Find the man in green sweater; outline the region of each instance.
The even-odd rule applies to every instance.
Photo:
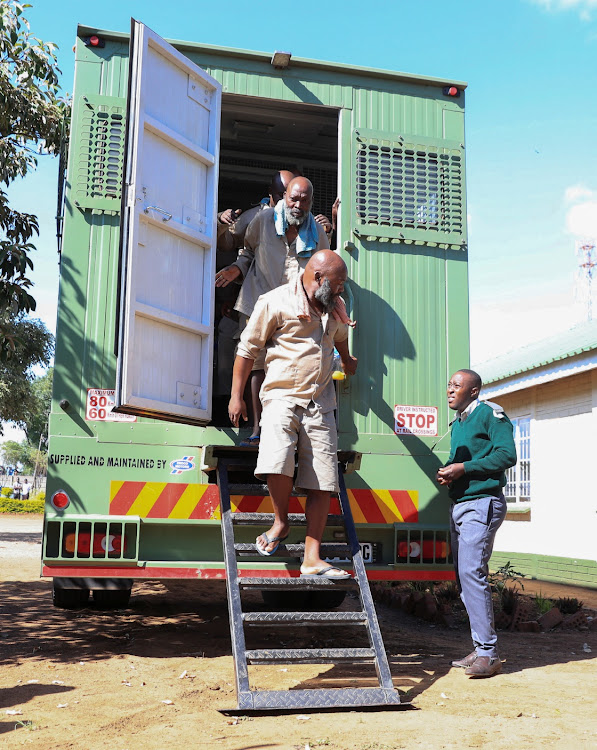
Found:
[[[506,482],[505,471],[516,464],[516,451],[513,436],[513,426],[501,407],[490,402],[480,402],[479,395],[482,385],[481,377],[473,370],[463,369],[453,374],[447,388],[448,406],[457,413],[452,423],[450,456],[446,465],[437,471],[437,482],[449,487],[449,495],[453,503],[451,511],[451,544],[458,586],[469,617],[474,649],[467,657],[451,662],[453,666],[464,668],[469,677],[490,677],[501,671],[501,662],[498,654],[491,591],[488,580],[488,566],[496,533],[505,518],[507,508],[502,489]]]

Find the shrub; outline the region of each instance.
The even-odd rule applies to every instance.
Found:
[[[537,593],[534,598],[534,603],[539,615],[543,615],[553,608],[554,604],[552,600],[549,599],[542,596],[540,591],[538,595]]]
[[[577,598],[566,597],[562,597],[555,601],[555,606],[557,606],[561,613],[565,615],[574,614],[583,607],[584,602],[582,601],[579,602]]]
[[[1,497],[3,498],[7,498],[12,496],[13,489],[12,488],[7,486],[8,487],[2,487],[1,490]]]
[[[43,513],[45,502],[38,499],[28,500],[17,500],[15,499],[2,497],[0,500],[0,513],[14,513],[18,514],[35,513]]]

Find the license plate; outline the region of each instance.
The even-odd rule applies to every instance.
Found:
[[[372,543],[364,542],[359,542],[364,563],[369,564],[374,562],[374,548]],[[340,563],[350,562],[350,559],[345,557],[330,557],[326,558],[327,562],[335,563],[342,562]]]

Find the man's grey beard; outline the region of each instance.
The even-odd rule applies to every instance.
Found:
[[[307,212],[302,212],[302,216],[294,216],[292,213],[290,208],[285,204],[284,207],[286,221],[289,226],[299,226],[303,224],[307,216]]]
[[[317,290],[314,295],[315,299],[322,305],[324,312],[329,314],[334,310],[336,303],[336,295],[334,295],[331,285],[328,279],[324,279],[321,286]]]

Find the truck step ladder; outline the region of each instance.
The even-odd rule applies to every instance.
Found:
[[[217,474],[221,507],[221,524],[238,707],[224,712],[242,714],[284,709],[291,710],[401,706],[407,708],[410,704],[401,704],[398,691],[394,688],[345,486],[343,472],[339,471],[341,515],[329,516],[327,524],[345,528],[346,543],[322,543],[322,558],[338,556],[352,558],[354,577],[339,581],[327,579],[302,579],[298,577],[261,577],[257,575],[239,575],[237,555],[256,555],[265,566],[292,558],[300,559],[304,552],[304,544],[281,544],[277,553],[270,557],[258,556],[255,544],[235,543],[234,526],[254,525],[266,529],[273,520],[273,514],[232,512],[230,497],[236,495],[268,496],[267,485],[233,483],[234,474],[254,470],[256,453],[254,449],[219,448],[213,454],[218,457]],[[323,689],[257,690],[250,687],[248,666],[258,664],[334,664],[360,662],[374,663],[378,687],[355,687]],[[260,626],[296,627],[315,625],[358,625],[364,627],[369,641],[369,648],[275,648],[246,650],[245,628]],[[361,606],[360,611],[316,611],[252,612],[242,611],[241,589],[294,592],[327,592],[351,590],[357,593]],[[305,526],[305,514],[289,514],[290,526]]]

